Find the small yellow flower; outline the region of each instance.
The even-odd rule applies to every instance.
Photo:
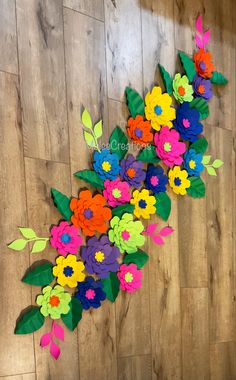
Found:
[[[172,99],[167,93],[162,94],[161,87],[154,87],[151,92],[152,93],[148,92],[145,98],[146,107],[145,108],[145,113],[147,120],[150,120],[153,128],[158,131],[160,130],[161,126],[165,125],[172,129],[172,125],[173,126],[172,122],[176,117],[176,113],[175,108],[171,107]]]
[[[53,267],[53,275],[58,278],[57,279],[57,283],[62,286],[66,286],[66,285],[71,288],[75,288],[76,287],[78,282],[83,282],[85,278],[85,273],[84,275],[83,271],[85,267],[82,261],[77,261],[77,259],[75,255],[70,254],[66,257],[60,256],[56,259],[56,263],[57,265]]]
[[[184,195],[188,192],[185,190],[190,187],[190,181],[187,179],[188,175],[187,171],[185,170],[180,170],[182,169],[178,166],[176,166],[172,169],[170,169],[168,174],[169,178],[169,182],[170,186],[176,194]]]
[[[130,202],[131,204],[135,205],[134,214],[137,218],[143,217],[145,219],[149,219],[151,214],[155,214],[156,210],[154,206],[156,202],[156,200],[154,196],[150,196],[148,190],[144,189],[140,191],[136,190],[133,193],[133,197]]]

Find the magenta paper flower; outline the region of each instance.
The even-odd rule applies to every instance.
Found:
[[[51,230],[51,234],[50,243],[52,247],[56,248],[59,254],[65,256],[69,253],[73,254],[77,254],[78,250],[79,247],[83,244],[83,240],[81,236],[79,236],[79,229],[73,225],[71,225],[66,221],[61,221],[58,226],[54,226]]]
[[[114,180],[107,180],[103,183],[105,188],[103,192],[103,196],[105,197],[109,205],[109,206],[114,207],[124,204],[130,201],[131,197],[130,193],[129,192],[129,188],[130,188],[128,183],[120,180],[120,178],[118,178]]]
[[[142,286],[141,280],[142,278],[142,274],[141,270],[138,269],[136,264],[132,263],[128,265],[124,264],[121,265],[118,272],[117,273],[118,278],[120,282],[120,289],[125,291],[129,293],[133,293],[136,290]]]
[[[180,156],[186,151],[186,147],[185,143],[179,141],[179,134],[176,130],[172,129],[170,130],[167,126],[163,126],[160,131],[160,132],[155,134],[154,138],[154,142],[156,146],[156,152],[158,156],[167,166],[171,167],[174,165],[181,165],[183,161],[183,157]]]

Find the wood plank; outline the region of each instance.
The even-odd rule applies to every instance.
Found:
[[[0,108],[1,130],[0,143],[1,163],[0,167],[1,189],[0,243],[1,254],[1,269],[0,284],[2,291],[2,295],[0,298],[0,306],[2,311],[0,319],[0,333],[1,339],[0,362],[0,376],[13,375],[17,373],[31,372],[35,372],[35,366],[33,346],[33,336],[25,335],[14,335],[15,323],[22,310],[31,304],[31,293],[29,288],[21,282],[22,275],[28,266],[29,258],[27,252],[17,253],[7,249],[6,245],[19,236],[17,227],[27,224],[24,176],[24,164],[22,152],[22,138],[20,105],[18,95],[17,78],[12,75],[0,72]]]
[[[104,21],[104,7],[103,0],[64,0],[63,4],[67,7],[85,14],[89,16],[93,17],[99,20]]]
[[[38,1],[16,0],[17,7],[19,62],[23,116],[24,155],[31,157],[63,162],[68,162],[69,158],[67,118],[66,111],[65,82],[63,38],[62,0],[43,1],[43,0]]]
[[[12,376],[7,376],[1,377],[1,380],[36,380],[36,374],[34,373],[26,373],[28,374],[24,374]]]
[[[118,361],[119,372],[118,373],[118,380],[151,380],[152,378],[152,364],[151,355],[144,355],[142,356],[136,356],[121,358]]]
[[[181,290],[181,302],[182,324],[182,352],[183,380],[208,380],[210,375],[209,360],[209,330],[208,307],[208,288],[197,288],[195,289],[185,288]]]
[[[210,347],[210,353],[211,375],[211,380],[232,380],[236,378],[236,364],[235,360],[236,344],[235,342],[221,342],[223,343],[212,344]]]

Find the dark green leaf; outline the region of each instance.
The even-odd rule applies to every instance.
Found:
[[[215,71],[210,79],[213,84],[215,84],[224,85],[228,83],[228,80],[220,73]]]
[[[144,252],[140,250],[138,250],[138,251],[134,253],[128,254],[125,256],[123,261],[125,264],[129,264],[132,263],[136,264],[139,269],[140,269],[145,265],[149,258],[149,256]]]
[[[160,192],[160,193],[155,194],[156,202],[155,206],[156,208],[156,214],[160,216],[164,221],[167,221],[171,211],[171,201],[168,195],[164,192]]]
[[[112,214],[113,218],[114,216],[118,216],[119,218],[125,213],[132,213],[134,209],[134,205],[132,205],[128,203],[117,207],[113,209],[112,210]]]
[[[33,269],[28,272],[23,278],[22,281],[25,283],[32,285],[39,286],[43,286],[48,285],[53,281],[55,277],[52,273],[53,264],[50,262],[44,262],[43,264],[39,265]]]
[[[64,218],[68,221],[70,221],[70,219],[73,213],[72,212],[70,208],[70,200],[68,197],[57,190],[53,188],[52,187],[51,191],[54,202],[57,208]]]
[[[189,188],[187,190],[188,195],[189,195],[195,198],[200,198],[205,196],[205,185],[201,178],[199,177],[189,177],[188,179],[190,180],[191,184]]]
[[[208,104],[205,99],[201,98],[196,98],[192,100],[189,105],[190,105],[190,108],[194,108],[194,109],[198,110],[199,114],[200,114],[200,118],[201,120],[207,118],[209,115],[209,108]]]
[[[179,54],[180,59],[185,71],[188,78],[190,82],[192,82],[194,78],[195,74],[196,76],[196,71],[195,66],[193,60],[189,57],[183,52],[180,51]]]
[[[171,76],[170,75],[164,68],[160,63],[159,66],[159,67],[161,74],[166,90],[169,95],[171,95],[173,93],[172,80]]]
[[[74,297],[72,297],[70,304],[70,309],[69,313],[65,315],[63,314],[62,313],[61,318],[64,323],[68,328],[69,330],[73,331],[77,326],[82,317],[83,308],[80,302]]]
[[[45,320],[44,316],[40,313],[40,309],[36,307],[32,307],[30,310],[26,311],[17,323],[16,326],[15,330],[15,334],[28,334],[38,330],[39,329],[43,326]]]
[[[134,119],[137,115],[141,115],[144,116],[144,102],[142,97],[134,90],[129,87],[127,87],[125,91],[127,99],[128,107],[131,115]]]
[[[103,181],[95,171],[87,170],[84,170],[74,173],[74,176],[87,182],[93,186],[93,187],[101,189],[104,189],[104,183]]]
[[[110,272],[109,277],[105,278],[101,280],[103,285],[103,290],[106,294],[107,298],[108,299],[112,302],[116,302],[115,301],[119,292],[119,287],[120,283],[116,273]]]
[[[207,149],[208,145],[208,144],[207,140],[203,137],[197,140],[192,144],[191,144],[189,149],[194,149],[196,153],[200,153],[204,154]]]
[[[119,159],[123,159],[125,156],[128,150],[128,139],[127,137],[120,127],[117,126],[113,131],[109,139],[110,149],[112,153],[116,153],[118,155]]]
[[[153,145],[149,145],[140,152],[139,153],[137,157],[137,160],[147,163],[156,163],[160,162],[160,158],[157,156],[155,148]]]

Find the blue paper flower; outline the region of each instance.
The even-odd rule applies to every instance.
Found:
[[[197,140],[198,136],[203,130],[203,126],[199,121],[199,117],[200,117],[199,113],[195,108],[191,109],[188,102],[185,102],[177,108],[176,114],[176,118],[174,121],[174,125],[175,129],[179,132],[182,139],[188,141],[193,142]]]
[[[200,176],[200,171],[201,173],[204,169],[204,165],[202,163],[202,159],[203,157],[201,153],[196,153],[196,151],[190,147],[190,150],[185,153],[184,156],[184,167],[187,171],[190,176]]]
[[[78,287],[78,291],[75,295],[75,297],[79,300],[82,305],[83,308],[87,310],[91,307],[94,308],[99,308],[101,305],[101,301],[102,301],[106,299],[106,295],[102,289],[103,286],[101,281],[96,281],[91,277],[87,277],[85,281],[80,283]]]
[[[145,181],[146,188],[153,191],[153,193],[164,192],[166,191],[166,185],[168,182],[168,178],[164,173],[163,167],[159,166],[149,165],[148,168]]]
[[[120,171],[119,160],[118,156],[114,153],[109,153],[111,152],[107,149],[103,149],[101,152],[97,152],[97,150],[94,154],[94,161],[93,165],[94,169],[103,180],[110,179],[112,180],[117,178],[119,174]]]

